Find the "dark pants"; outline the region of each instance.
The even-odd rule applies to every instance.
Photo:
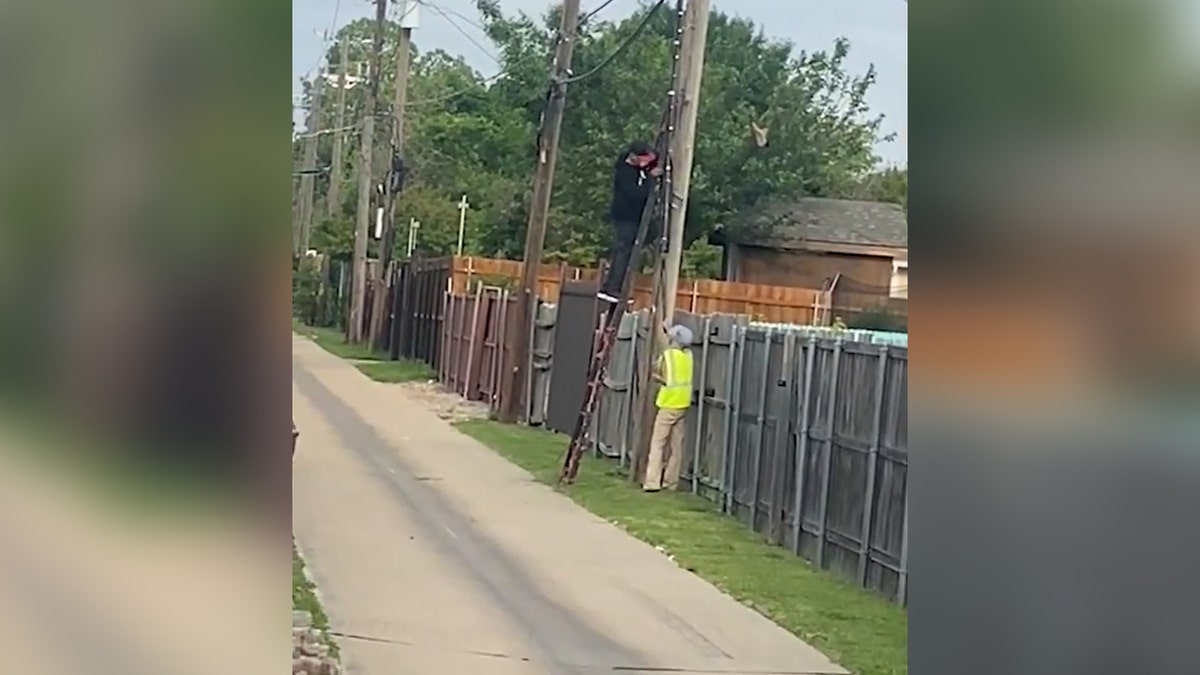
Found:
[[[638,222],[614,221],[613,226],[615,234],[610,260],[609,268],[600,291],[616,298],[620,296],[626,271],[630,264],[634,251],[638,229]]]

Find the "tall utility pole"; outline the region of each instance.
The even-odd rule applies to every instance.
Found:
[[[519,329],[512,353],[512,377],[506,390],[500,415],[501,421],[516,421],[524,408],[525,382],[529,374],[533,317],[537,302],[537,280],[539,275],[563,116],[566,98],[566,88],[579,20],[580,0],[564,0],[562,17],[551,74],[552,82],[539,133],[537,163],[525,245],[524,260],[517,311]]]
[[[298,210],[299,219],[294,231],[294,255],[303,255],[307,250],[314,214],[315,173],[310,173],[316,166],[321,114],[321,100],[324,73],[320,72],[313,82],[313,89],[310,108],[306,124],[306,135],[301,168],[304,172],[300,179],[300,190]]]
[[[696,130],[710,10],[710,0],[690,0],[685,18],[684,42],[681,46],[682,93],[677,126],[671,149],[673,172],[668,247],[664,270],[663,306],[657,314],[664,322],[673,320],[679,283],[684,237],[684,228],[694,156]]]
[[[680,94],[670,150],[671,174],[671,206],[667,231],[668,245],[665,260],[660,261],[662,292],[654,297],[653,315],[658,323],[666,324],[673,321],[678,287],[683,246],[685,217],[693,163],[699,99],[704,63],[711,0],[690,0],[684,13],[680,52],[678,86]],[[631,481],[643,482],[651,429],[657,411],[654,401],[654,389],[650,371],[665,346],[665,335],[658,326],[652,326],[648,340],[649,358],[641,375],[641,422],[630,474]]]
[[[349,65],[347,36],[343,35],[340,41],[339,50],[339,58],[340,62],[337,83],[337,92],[336,129],[333,138],[332,161],[326,203],[327,218],[335,218],[341,211],[341,189],[344,176],[345,151],[343,130],[345,129],[346,93],[348,84],[347,71]]]
[[[418,4],[416,0],[402,0],[402,11],[400,19],[400,32],[396,50],[396,69],[394,93],[392,108],[392,159],[389,171],[397,170],[396,160],[404,157],[404,139],[405,115],[410,67],[411,35],[418,22]],[[369,334],[369,344],[382,347],[380,339],[384,321],[388,269],[393,257],[395,242],[395,207],[400,187],[400,177],[390,175],[387,184],[386,203],[382,234],[380,240],[379,266],[376,274],[373,306]]]
[[[361,343],[363,339],[368,237],[372,212],[371,207],[372,178],[374,147],[374,125],[381,71],[381,61],[384,27],[386,19],[387,0],[376,0],[376,20],[365,100],[362,113],[362,123],[361,146],[358,179],[358,198],[354,247],[351,304],[347,335],[351,343]]]

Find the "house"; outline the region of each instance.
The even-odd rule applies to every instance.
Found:
[[[724,280],[770,285],[824,288],[836,277],[839,285],[857,293],[896,298],[907,298],[907,221],[905,211],[895,204],[822,198],[802,198],[794,201],[774,201],[756,208],[738,222],[720,228],[709,241],[723,247],[723,276]]]

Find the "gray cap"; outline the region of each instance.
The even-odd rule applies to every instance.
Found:
[[[673,343],[683,347],[691,346],[693,339],[693,335],[691,330],[685,326],[681,325],[674,325],[669,328],[667,332],[668,337]]]

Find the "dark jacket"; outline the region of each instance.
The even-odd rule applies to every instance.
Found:
[[[610,218],[615,222],[639,222],[646,202],[653,190],[654,180],[647,171],[631,165],[626,160],[630,151],[626,151],[618,157],[614,167],[612,203],[610,209]]]

